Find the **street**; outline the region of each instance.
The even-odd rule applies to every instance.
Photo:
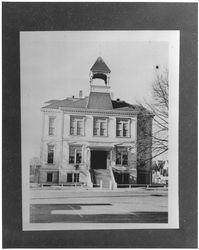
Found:
[[[146,223],[168,223],[168,195],[167,190],[147,190],[144,188],[140,188],[109,190],[94,189],[90,190],[74,188],[68,188],[59,190],[43,189],[31,190],[30,211],[30,223],[59,223],[63,222],[74,223]]]

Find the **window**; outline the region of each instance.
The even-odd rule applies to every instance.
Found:
[[[95,117],[94,119],[93,134],[95,136],[107,136],[107,127],[108,123],[107,118],[99,118]]]
[[[117,119],[116,122],[116,136],[121,137],[129,137],[130,135],[130,120],[128,119]]]
[[[116,155],[116,165],[128,165],[128,152],[126,148],[117,148]]]
[[[70,146],[69,149],[69,164],[78,164],[82,162],[82,147],[80,146]]]
[[[75,182],[75,183],[79,182],[79,173],[68,173],[67,176],[67,182],[71,182],[69,183]]]
[[[53,173],[52,172],[48,172],[47,175],[47,182],[52,182],[53,178]]]
[[[73,135],[84,135],[84,119],[81,117],[73,117],[72,115],[70,122],[70,134]]]
[[[79,173],[74,173],[74,182],[79,182]]]
[[[55,135],[55,117],[49,117],[49,135]]]
[[[68,173],[67,176],[67,182],[72,182],[72,178],[73,180],[72,176],[73,177],[72,174],[73,173]]]
[[[53,164],[54,158],[54,146],[50,145],[48,145],[48,157],[47,161],[49,164]]]

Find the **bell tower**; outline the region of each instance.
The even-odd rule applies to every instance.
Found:
[[[96,61],[90,70],[90,92],[88,101],[87,108],[92,109],[112,110],[113,108],[112,102],[110,94],[110,84],[109,79],[110,81],[110,70],[101,57],[98,57]]]
[[[103,57],[98,57],[96,61],[90,70],[90,91],[93,92],[109,93],[110,87],[110,70],[102,58]]]

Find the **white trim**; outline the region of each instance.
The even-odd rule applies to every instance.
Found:
[[[48,108],[42,107],[44,108],[41,108],[42,113],[43,112],[56,113],[61,113],[61,110],[59,109],[54,109]]]
[[[57,131],[56,122],[56,116],[53,116],[49,115],[48,118],[48,136],[51,137],[56,136],[56,129]],[[52,121],[53,119],[53,126],[50,126],[50,119]],[[51,128],[55,130],[52,132],[54,133],[50,134],[50,130]]]
[[[61,128],[60,143],[60,156],[59,167],[61,168],[63,160],[63,145],[64,131],[64,112],[62,112],[61,121]]]
[[[46,164],[55,164],[55,145],[53,144],[47,143],[47,155]],[[51,147],[49,146],[53,147],[53,162],[52,163],[48,163],[49,147]]]
[[[69,152],[68,157],[69,155],[68,163],[69,165],[76,164],[82,164],[83,162],[83,145],[69,144],[69,150],[68,148]],[[81,162],[79,163],[76,162],[76,153],[78,149],[77,150],[78,146],[80,148],[81,146]],[[75,147],[74,158],[74,163],[70,163],[70,147]]]
[[[116,132],[115,130],[116,134],[116,137],[119,138],[131,138],[131,128],[130,123],[131,119],[125,118],[120,118],[116,117]],[[122,127],[121,132],[122,130],[122,135],[119,135],[118,137],[117,133],[118,127],[117,128],[118,121],[117,123],[118,119],[119,121],[122,125]],[[123,125],[126,124],[127,124],[128,128],[127,132],[127,136],[124,136],[124,132]]]
[[[102,137],[108,137],[108,118],[106,117],[92,117],[94,118],[93,121],[93,136]],[[101,125],[104,121],[105,123],[105,128],[106,126],[105,130],[106,128],[105,132],[105,135],[101,135]],[[98,129],[97,134],[96,136],[94,133],[94,129],[97,128]],[[96,128],[95,126],[95,121],[96,123]]]
[[[116,109],[110,110],[103,110],[95,109],[79,108],[75,108],[59,107],[59,109],[54,110],[56,109],[50,110],[52,109],[42,108],[43,113],[44,112],[57,112],[66,111],[70,113],[79,113],[81,115],[82,113],[89,114],[96,114],[96,115],[100,114],[115,115],[128,116],[128,115],[132,117],[132,116],[136,116],[141,111],[133,111],[115,110]],[[145,116],[152,116],[152,114],[150,113],[146,113]]]
[[[85,117],[83,116],[84,117],[78,116],[80,117],[76,116],[70,115],[70,125],[69,130],[70,128],[69,135],[74,136],[85,136]],[[81,134],[77,134],[78,126],[77,127],[78,122],[79,120],[82,124],[82,134],[80,133]],[[75,125],[74,129],[75,128],[74,134],[72,133],[71,132],[72,119],[74,119],[74,127]]]

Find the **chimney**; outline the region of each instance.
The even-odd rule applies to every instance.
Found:
[[[83,91],[81,89],[79,92],[79,98],[83,98]]]

